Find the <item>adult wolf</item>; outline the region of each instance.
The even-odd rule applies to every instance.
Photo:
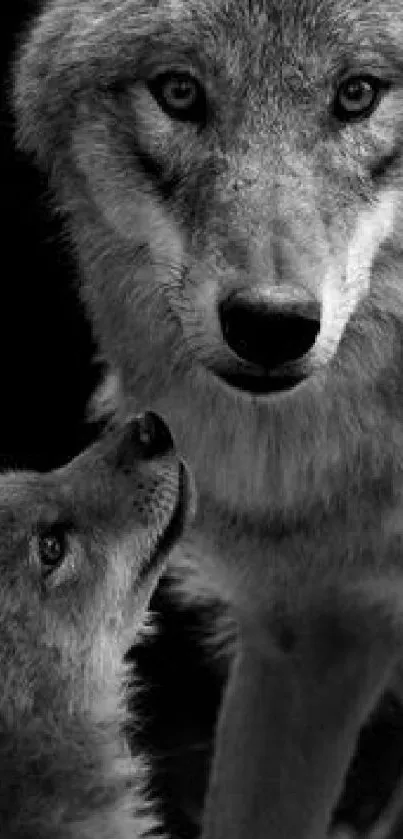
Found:
[[[402,542],[400,520],[403,453],[403,320],[402,251],[403,9],[400,0],[247,0],[55,0],[47,3],[22,46],[16,64],[16,102],[20,142],[51,175],[58,209],[62,211],[81,266],[80,287],[102,352],[115,376],[116,398],[125,414],[146,404],[163,413],[194,470],[199,492],[199,510],[186,553],[199,565],[202,584],[228,603],[239,627],[239,646],[217,734],[217,748],[205,821],[206,837],[322,839],[328,828],[360,727],[396,671],[401,649]]]

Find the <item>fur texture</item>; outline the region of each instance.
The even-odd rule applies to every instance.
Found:
[[[20,143],[48,173],[81,265],[80,288],[104,356],[112,371],[115,402],[123,415],[149,404],[166,415],[195,474],[200,500],[197,517],[180,560],[198,567],[202,587],[227,603],[239,627],[239,647],[221,721],[206,820],[206,839],[230,837],[324,839],[359,728],[395,670],[401,637],[402,571],[401,501],[403,452],[402,350],[403,346],[403,180],[403,12],[400,0],[284,0],[117,0],[52,0],[21,47],[16,63],[15,98]],[[219,323],[219,303],[231,293],[247,289],[273,305],[303,292],[320,307],[320,329],[315,344],[299,362],[300,383],[281,392],[249,392],[241,384],[249,368],[230,348]],[[169,89],[160,80],[166,73],[184,73],[197,81],[199,119],[185,119],[167,106]],[[345,78],[376,79],[376,102],[357,118],[343,118],[337,108]],[[252,697],[243,688],[255,678],[246,661],[255,662],[256,683],[264,688],[266,713],[254,718]],[[312,739],[312,777],[307,773],[304,740],[317,724],[327,749]],[[268,733],[261,760],[251,761],[249,785],[243,786],[245,754],[254,756],[262,741],[262,728]],[[277,712],[279,679],[291,696],[288,716]],[[282,796],[265,779],[276,772],[291,778]],[[348,697],[345,714],[333,717],[334,694],[340,704]],[[239,719],[245,727],[242,749],[238,748]],[[327,665],[334,675],[322,679],[322,667]]]
[[[4,839],[129,839],[146,836],[158,827],[150,801],[146,761],[131,757],[124,736],[126,677],[122,660],[134,633],[144,626],[148,600],[162,567],[163,539],[175,510],[181,509],[182,525],[188,502],[181,487],[179,463],[171,447],[157,457],[148,454],[136,421],[119,433],[109,434],[62,469],[41,475],[33,473],[6,473],[0,480],[0,561],[2,582],[0,597],[0,765],[1,769],[0,832]],[[175,539],[181,533],[177,523]]]

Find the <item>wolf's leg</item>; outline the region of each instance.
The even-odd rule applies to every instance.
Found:
[[[329,828],[333,809],[341,792],[360,728],[388,682],[396,662],[396,646],[383,638],[361,636],[350,644],[342,636],[339,643],[333,631],[327,642],[319,627],[299,642],[295,653],[268,656],[254,644],[243,644],[235,659],[217,729],[216,748],[205,812],[203,839],[324,839]]]

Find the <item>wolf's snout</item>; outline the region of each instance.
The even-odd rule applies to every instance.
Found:
[[[273,294],[265,295],[248,290],[234,292],[221,302],[219,309],[219,315],[222,332],[225,342],[238,357],[247,362],[258,366],[269,372],[287,363],[296,361],[314,345],[320,326],[320,307],[318,302],[309,298],[303,293],[288,294],[281,290],[274,289]]]
[[[174,440],[166,423],[159,415],[151,411],[147,411],[137,416],[128,424],[117,450],[116,467],[131,470],[138,459],[150,460],[157,457],[173,454],[175,450]]]

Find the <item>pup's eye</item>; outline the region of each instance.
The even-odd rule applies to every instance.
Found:
[[[197,80],[191,74],[178,72],[168,72],[159,75],[148,82],[149,89],[159,105],[171,118],[189,122],[200,123],[205,120],[206,104],[206,98],[203,89]]]
[[[39,534],[38,541],[38,555],[42,570],[44,574],[48,574],[60,566],[63,562],[66,555],[67,547],[67,535],[66,528],[59,524],[50,527],[44,530]]]
[[[379,79],[369,75],[354,75],[344,80],[339,86],[337,90],[333,105],[333,112],[335,117],[339,120],[345,122],[367,118],[375,109],[379,103],[382,92],[386,89],[386,84]]]

